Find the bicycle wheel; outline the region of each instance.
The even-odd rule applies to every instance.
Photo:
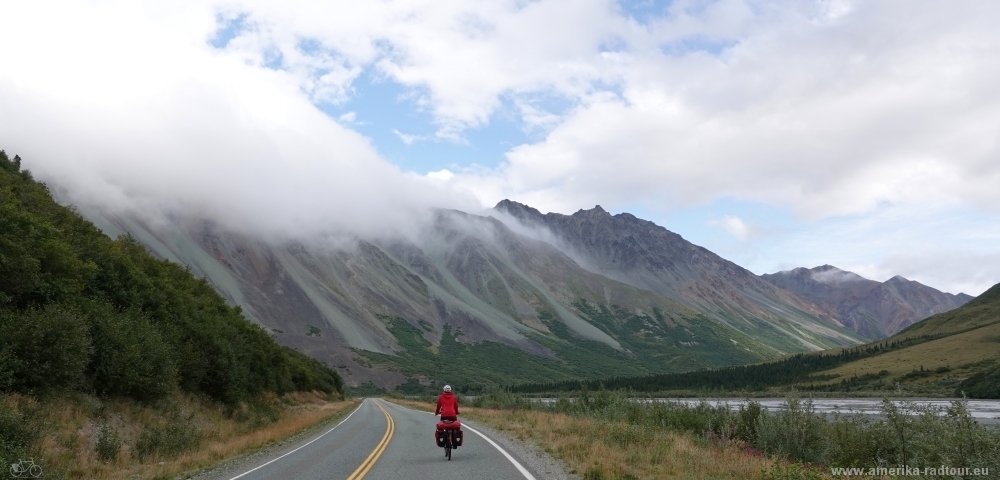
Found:
[[[448,460],[449,462],[451,459],[451,457],[452,447],[449,445],[445,447],[445,453]]]
[[[42,473],[42,468],[38,465],[32,465],[28,470],[29,475],[34,478],[36,478],[40,477]]]

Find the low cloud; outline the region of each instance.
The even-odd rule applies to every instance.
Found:
[[[1000,254],[974,252],[958,248],[949,249],[943,248],[928,252],[909,252],[891,255],[869,268],[880,277],[890,277],[896,274],[929,285],[940,285],[943,290],[954,294],[963,293],[978,295],[998,283],[1000,276]]]
[[[750,238],[755,228],[737,216],[726,215],[719,219],[710,221],[708,225],[713,226],[721,227],[731,235],[740,241],[745,241]]]
[[[860,280],[864,277],[859,277],[858,275],[851,272],[831,269],[829,270],[821,271],[812,273],[811,278],[819,283],[833,284],[856,281]]]
[[[157,7],[113,3],[68,3],[66,12],[26,1],[14,8],[16,15],[0,15],[12,21],[0,31],[0,112],[0,148],[21,155],[38,177],[62,188],[70,201],[120,211],[206,216],[230,227],[284,238],[333,234],[384,235],[411,228],[433,207],[478,208],[477,202],[442,186],[440,182],[407,172],[381,159],[369,140],[320,112],[288,74],[218,55],[203,39],[215,28],[211,23],[183,28],[157,17]],[[212,13],[181,11],[179,20],[212,19]]]

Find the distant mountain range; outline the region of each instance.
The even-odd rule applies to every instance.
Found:
[[[798,268],[773,274],[766,274],[760,277],[774,285],[835,312],[837,320],[850,329],[871,340],[881,339],[892,335],[925,318],[954,309],[970,301],[973,297],[962,293],[955,295],[942,292],[922,284],[897,276],[881,283],[864,278],[856,274],[828,265],[811,268]]]
[[[657,225],[626,213],[611,215],[599,207],[570,215],[544,214],[528,206],[505,200],[486,216],[442,210],[419,232],[403,238],[357,238],[334,245],[304,242],[275,243],[224,229],[206,220],[181,219],[153,224],[80,206],[79,211],[110,235],[131,234],[158,256],[187,265],[195,274],[204,276],[233,304],[241,306],[247,317],[270,331],[280,341],[338,368],[348,385],[419,390],[437,382],[488,385],[675,372],[754,362],[790,353],[858,344],[871,337],[853,331],[856,316],[845,316],[834,306],[761,277]],[[953,308],[928,293],[928,308]]]

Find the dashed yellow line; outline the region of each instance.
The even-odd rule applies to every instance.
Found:
[[[347,480],[361,480],[365,476],[382,454],[387,447],[390,440],[394,432],[394,420],[386,409],[384,409],[378,401],[375,401],[376,405],[385,415],[387,422],[387,426],[386,431],[379,443],[359,467],[349,476]]]

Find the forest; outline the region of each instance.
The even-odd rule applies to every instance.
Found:
[[[318,391],[343,394],[343,382],[336,372],[304,354],[277,344],[264,329],[246,320],[238,307],[229,306],[210,284],[175,263],[153,257],[135,239],[126,235],[113,240],[72,209],[55,203],[46,185],[35,180],[16,155],[13,159],[0,150],[0,391],[43,397],[75,391],[106,397],[125,397],[150,404],[177,389],[232,406],[266,392]]]
[[[726,392],[741,391],[759,391],[768,387],[792,384],[810,380],[822,381],[828,379],[814,374],[850,362],[930,340],[932,336],[921,336],[869,344],[851,348],[845,348],[836,353],[814,353],[798,354],[779,360],[751,365],[745,365],[678,373],[659,374],[653,375],[545,383],[528,383],[509,386],[510,391],[520,393],[567,392],[587,388],[593,390],[604,388],[615,390],[624,389],[640,392],[654,392],[674,390],[686,390]]]

